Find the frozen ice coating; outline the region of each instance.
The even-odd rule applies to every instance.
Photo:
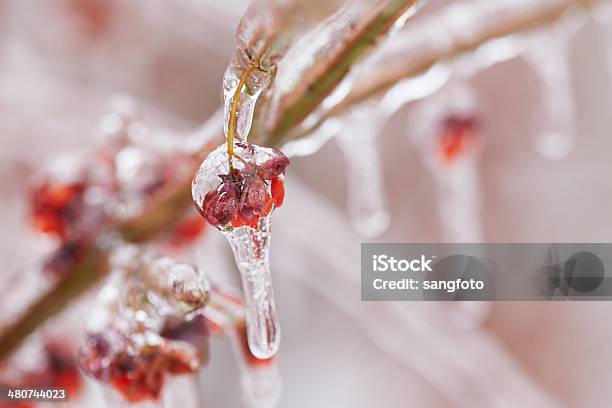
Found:
[[[270,222],[268,217],[259,221],[259,228],[255,230],[249,227],[242,227],[225,234],[232,248],[237,265],[241,275],[246,307],[246,316],[248,343],[251,351],[255,357],[262,359],[270,358],[276,354],[279,346],[281,337],[279,323],[274,299],[269,261],[270,231]]]
[[[537,112],[537,122],[538,128],[535,143],[537,151],[544,157],[553,160],[563,159],[571,153],[576,142],[575,105],[573,90],[573,82],[571,76],[571,61],[570,54],[572,42],[577,32],[584,24],[584,17],[582,13],[572,13],[559,22],[551,29],[539,32],[528,38],[529,43],[524,52],[524,56],[536,73],[541,89],[541,95],[544,112]]]
[[[386,116],[378,114],[376,106],[371,103],[352,111],[348,116],[341,132],[336,139],[343,154],[347,169],[348,193],[348,206],[350,219],[358,233],[364,237],[371,238],[381,235],[388,227],[390,222],[390,217],[384,185],[382,164],[377,140],[384,125]]]
[[[235,109],[236,115],[234,126],[234,136],[239,141],[246,141],[250,131],[256,103],[258,98],[271,81],[272,73],[263,71],[257,67],[248,65],[244,67],[230,65],[225,72],[223,80],[224,106],[224,131],[227,138],[231,121],[231,112]]]
[[[232,248],[237,266],[241,274],[246,306],[246,320],[249,346],[253,354],[258,358],[271,358],[278,350],[280,339],[280,330],[273,293],[269,261],[270,231],[270,215],[273,209],[281,205],[284,197],[284,170],[289,161],[279,150],[241,143],[237,143],[234,152],[234,167],[230,173],[228,155],[225,145],[218,147],[205,159],[194,178],[192,186],[192,195],[197,208],[209,223],[223,232]]]
[[[276,74],[278,62],[283,58],[293,42],[299,37],[302,32],[339,8],[344,8],[343,2],[317,0],[313,1],[295,0],[257,0],[252,3],[238,26],[233,58],[225,73],[223,80],[224,99],[225,133],[228,137],[232,123],[232,110],[236,113],[234,128],[237,140],[246,141],[251,127],[255,105],[259,96],[271,83]],[[289,72],[296,72],[295,66]]]
[[[320,15],[317,24],[307,26],[288,49],[285,56],[278,62],[278,73],[272,86],[272,97],[269,115],[270,122],[275,122],[278,112],[285,106],[293,102],[296,95],[295,89],[303,90],[309,86],[315,86],[310,80],[317,75],[322,66],[335,64],[345,43],[352,40],[355,35],[355,31],[360,29],[363,24],[370,19],[370,14],[380,10],[385,7],[393,8],[397,3],[381,0],[357,0],[359,1],[328,3],[328,12]],[[335,103],[343,99],[346,95],[354,78],[353,71],[360,66],[355,64],[336,88],[309,116],[303,123],[315,121]],[[398,30],[415,11],[417,7],[407,4],[401,10],[404,14],[396,19],[391,31]]]

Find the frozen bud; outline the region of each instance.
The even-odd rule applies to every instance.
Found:
[[[230,174],[229,161],[225,145],[221,146],[211,153],[202,164],[193,181],[192,192],[195,205],[210,224],[225,231],[247,226],[256,229],[260,219],[268,216],[274,207],[274,203],[282,204],[284,192],[280,178],[286,167],[289,163],[289,159],[277,149],[265,148],[250,144],[238,143],[235,147],[235,156],[233,160],[233,169]]]
[[[242,200],[241,205],[242,207],[247,206],[254,212],[258,214],[263,212],[269,200],[269,196],[266,183],[259,176],[249,176],[244,179],[242,190]]]
[[[203,214],[207,221],[213,226],[218,227],[229,223],[236,214],[238,210],[239,202],[239,197],[235,189],[230,185],[223,183],[217,191],[210,192],[206,195],[203,206]]]

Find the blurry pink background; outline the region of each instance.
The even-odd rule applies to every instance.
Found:
[[[461,305],[413,303],[360,303],[359,276],[359,238],[350,227],[346,213],[346,172],[334,140],[315,155],[294,160],[288,174],[286,205],[275,214],[272,265],[283,334],[279,361],[283,380],[282,407],[609,407],[612,401],[612,353],[607,346],[612,336],[611,303],[516,303],[495,302],[480,327],[461,325]],[[232,52],[233,32],[246,3],[232,0],[122,1],[90,1],[102,10],[71,15],[70,0],[0,1],[0,192],[0,253],[5,267],[1,282],[43,254],[48,245],[32,233],[26,221],[25,184],[33,169],[51,157],[93,145],[92,131],[111,94],[130,93],[140,101],[152,122],[184,132],[204,121],[221,103],[221,79]],[[541,158],[533,147],[532,111],[538,108],[538,90],[528,65],[518,58],[479,73],[473,80],[482,102],[485,141],[482,162],[484,239],[488,242],[606,242],[612,239],[610,211],[612,207],[610,111],[612,85],[606,69],[604,34],[595,24],[588,24],[575,39],[572,68],[577,109],[577,147],[568,158],[556,162]],[[407,122],[417,102],[402,109],[387,123],[382,141],[392,220],[391,227],[378,242],[434,242],[443,240],[430,177],[406,134]],[[207,407],[239,407],[236,373],[226,343],[214,342],[211,363],[203,374]],[[213,274],[233,274],[229,250],[219,235],[209,233],[202,243],[202,259],[208,250],[221,254],[207,264]],[[98,391],[91,385],[83,399],[71,405],[94,407]],[[424,13],[452,2],[431,0]]]

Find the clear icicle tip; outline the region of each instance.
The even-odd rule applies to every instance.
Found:
[[[239,228],[225,234],[228,241],[233,251],[237,266],[241,275],[246,307],[246,313],[247,335],[249,347],[253,355],[260,359],[267,359],[273,357],[278,351],[281,336],[279,323],[274,298],[269,260],[270,232],[270,222],[269,217],[260,219],[258,230],[247,227]]]

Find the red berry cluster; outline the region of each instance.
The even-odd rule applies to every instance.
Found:
[[[205,220],[201,217],[194,215],[185,219],[178,224],[170,234],[169,241],[170,246],[174,248],[178,248],[186,246],[192,243],[205,232],[207,225]]]
[[[159,334],[165,341],[142,345],[132,341],[126,336],[111,328],[103,332],[90,334],[86,346],[79,352],[79,364],[86,373],[96,379],[111,384],[127,401],[134,402],[156,400],[160,397],[166,374],[175,375],[195,372],[197,366],[206,362],[208,353],[208,332],[204,317],[198,316],[188,321],[169,316]]]
[[[152,165],[145,168],[128,183],[120,182],[114,162],[117,150],[101,148],[95,156],[89,156],[67,180],[63,180],[55,175],[53,169],[45,171],[31,181],[29,191],[29,202],[31,223],[36,231],[56,237],[64,244],[80,239],[84,236],[94,236],[105,218],[117,218],[115,209],[122,207],[123,202],[132,202],[140,200],[144,203],[150,202],[156,195],[161,194],[181,177],[187,174],[187,168],[191,169],[190,163],[182,152],[163,155],[149,155],[147,163]],[[179,224],[168,236],[171,246],[176,248],[187,245],[192,242],[205,231],[205,222],[199,217],[195,216]],[[85,199],[93,191],[94,201]]]
[[[458,158],[458,157],[476,142],[476,133],[480,126],[477,118],[472,115],[463,116],[453,115],[444,119],[441,125],[441,130],[439,135],[438,144],[439,150],[443,160],[446,162],[451,162]]]
[[[246,226],[257,228],[259,219],[268,215],[274,207],[280,207],[284,199],[284,186],[283,175],[286,168],[289,164],[289,160],[282,152],[275,150],[277,154],[272,158],[259,165],[247,162],[242,170],[234,168],[228,175],[220,175],[221,182],[217,189],[206,194],[202,208],[197,208],[210,224],[218,228],[230,225],[234,228]]]

